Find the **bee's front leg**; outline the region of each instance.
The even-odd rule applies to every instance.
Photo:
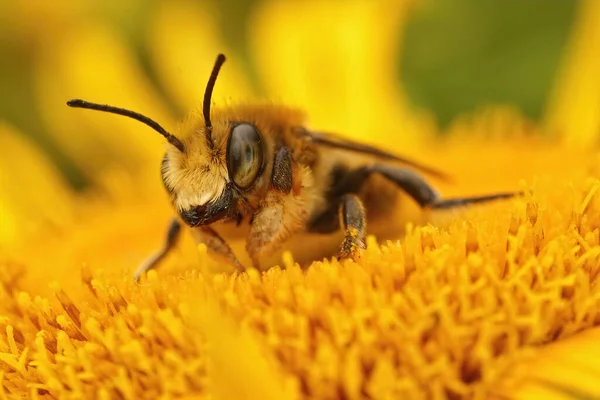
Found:
[[[306,223],[307,218],[304,206],[298,199],[294,199],[292,195],[283,196],[275,190],[270,190],[267,195],[260,210],[254,215],[249,235],[246,242],[246,249],[250,257],[255,268],[260,269],[260,257],[276,250],[294,233],[300,230]]]
[[[231,265],[235,266],[236,269],[241,271],[245,269],[242,264],[238,261],[231,248],[219,234],[214,229],[209,226],[200,226],[192,229],[192,234],[197,244],[204,243],[207,247],[210,256],[223,261]]]
[[[181,230],[181,223],[175,218],[173,218],[170,223],[168,228],[164,247],[156,253],[148,258],[137,270],[134,275],[135,282],[139,282],[142,275],[148,271],[157,267],[164,258],[175,246],[180,236]]]
[[[246,244],[246,248],[255,268],[260,269],[260,257],[264,254],[268,254],[275,250],[294,233],[302,229],[306,224],[308,217],[304,198],[300,192],[295,193],[294,187],[300,187],[303,179],[300,173],[294,176],[290,152],[282,146],[276,154],[271,181],[271,186],[261,204],[259,209],[253,216],[251,229]]]
[[[207,226],[192,228],[192,234],[197,243],[205,243],[211,256],[222,259],[226,262],[233,265],[239,270],[244,270],[243,266],[239,262],[228,245],[218,234],[215,230]],[[163,248],[148,258],[137,270],[134,275],[135,282],[139,282],[142,275],[152,269],[156,268],[160,263],[175,246],[181,235],[181,224],[178,219],[174,218],[171,221],[167,232],[165,244]]]

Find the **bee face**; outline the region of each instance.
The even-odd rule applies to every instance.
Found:
[[[215,124],[212,134],[214,141],[212,148],[204,139],[203,126],[193,130],[184,141],[186,152],[168,151],[163,160],[162,171],[162,179],[171,196],[171,200],[182,219],[190,226],[207,225],[219,220],[229,220],[243,213],[255,205],[253,199],[263,186],[264,179],[261,179],[267,163],[266,153],[268,149],[258,128],[253,124],[245,122]]]
[[[185,222],[191,226],[207,225],[219,220],[237,219],[258,208],[268,188],[272,171],[275,142],[281,146],[281,138],[275,139],[288,124],[301,118],[299,113],[282,108],[243,104],[211,111],[211,98],[216,79],[225,58],[221,53],[217,58],[206,87],[201,118],[194,112],[174,136],[153,120],[139,113],[122,108],[74,99],[66,103],[70,106],[95,110],[121,115],[137,120],[147,125],[166,138],[170,144],[162,164],[162,180],[178,213]]]

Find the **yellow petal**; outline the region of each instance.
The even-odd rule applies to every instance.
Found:
[[[72,193],[57,169],[24,135],[5,124],[0,122],[0,194],[0,247],[23,241],[35,233],[46,230],[50,227],[54,228],[63,227],[69,223],[73,213]]]
[[[18,42],[22,51],[34,51],[38,46],[43,44],[53,37],[58,37],[67,32],[82,21],[100,18],[105,21],[109,21],[115,25],[123,25],[128,29],[136,29],[138,20],[148,5],[145,0],[131,0],[123,2],[107,2],[100,0],[89,0],[85,1],[71,0],[61,0],[50,3],[41,1],[15,2],[0,2],[0,15],[10,16],[0,29],[0,34],[7,33],[13,42]]]
[[[159,78],[166,91],[176,100],[181,109],[186,112],[194,108],[201,108],[206,85],[218,53],[224,53],[228,59],[221,71],[213,93],[213,100],[219,105],[224,99],[245,100],[252,91],[244,75],[240,60],[223,42],[219,36],[219,27],[213,19],[213,4],[202,4],[186,0],[178,0],[158,3],[149,30],[149,51]]]
[[[461,116],[453,121],[445,133],[444,138],[432,143],[419,154],[422,160],[432,160],[433,166],[444,171],[453,178],[452,182],[435,182],[445,196],[470,195],[517,190],[520,179],[531,183],[538,177],[550,175],[559,180],[570,180],[574,172],[582,169],[581,160],[594,159],[597,153],[588,149],[571,149],[567,153],[561,145],[543,138],[540,129],[511,107],[486,107],[472,113]]]
[[[307,110],[311,127],[318,130],[331,130],[350,136],[384,144],[392,140],[405,144],[417,141],[431,133],[428,118],[423,118],[409,110],[398,80],[399,44],[411,1],[381,2],[354,0],[343,3],[310,1],[266,1],[260,2],[250,21],[250,42],[261,81],[269,97]]]
[[[532,354],[516,368],[504,394],[509,394],[510,399],[552,400],[575,399],[591,399],[600,398],[600,360],[596,357],[590,355],[600,354],[600,328],[595,328],[578,334],[540,349],[534,350]]]
[[[168,131],[173,125],[173,120],[133,55],[120,38],[105,27],[86,20],[61,37],[53,37],[41,49],[35,64],[36,87],[40,101],[40,109],[54,140],[69,157],[90,176],[97,179],[111,166],[125,167],[133,172],[144,171],[151,167],[158,168],[166,140],[146,125],[125,117],[94,111],[69,108],[65,103],[68,99],[77,98],[132,109],[157,121]]]
[[[600,120],[600,2],[593,0],[580,0],[578,10],[571,35],[553,92],[549,102],[545,117],[545,123],[550,131],[570,144],[588,146],[597,146],[599,142]]]
[[[223,400],[251,398],[275,400],[297,399],[286,386],[282,376],[275,368],[276,364],[274,357],[268,358],[264,348],[259,345],[251,333],[246,329],[240,329],[230,318],[223,316],[222,312],[213,301],[207,301],[203,306],[204,318],[199,319],[198,328],[205,331],[211,364],[209,376],[214,387],[215,398]]]
[[[47,2],[36,1],[30,2],[0,2],[0,14],[6,16],[10,16],[9,21],[2,24],[2,31],[6,32],[14,40],[19,42],[24,50],[31,50],[32,46],[41,41],[47,40],[50,32],[55,33],[62,31],[74,21],[84,18],[90,9],[91,2],[82,2],[75,0],[61,0],[51,4]]]

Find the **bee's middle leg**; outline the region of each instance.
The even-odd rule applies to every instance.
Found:
[[[361,251],[366,249],[365,237],[366,235],[366,217],[364,207],[359,197],[353,194],[345,194],[341,199],[339,206],[339,214],[340,224],[344,231],[345,235],[344,240],[339,248],[338,259],[344,259],[348,258],[355,259],[359,258]]]
[[[325,209],[308,223],[306,227],[307,232],[322,234],[329,234],[337,231],[341,229],[344,231],[344,239],[339,248],[337,259],[347,259],[348,258],[355,259],[359,258],[360,254],[366,247],[365,239],[366,235],[366,212],[362,201],[355,193],[347,193],[334,198]]]

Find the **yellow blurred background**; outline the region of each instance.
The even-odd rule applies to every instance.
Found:
[[[72,0],[18,2],[6,0],[0,1],[0,88],[0,118],[34,141],[59,169],[71,185],[82,189],[91,179],[92,170],[132,156],[118,149],[122,146],[160,147],[160,138],[129,121],[117,121],[110,117],[90,116],[66,108],[64,102],[72,96],[134,108],[169,126],[197,102],[217,51],[228,53],[229,60],[217,86],[217,98],[253,95],[290,98],[299,103],[329,96],[332,78],[346,73],[348,79],[361,79],[365,84],[347,85],[330,106],[333,118],[322,118],[320,109],[304,103],[297,105],[316,111],[315,122],[326,122],[338,131],[357,125],[350,121],[355,110],[343,96],[373,96],[367,85],[391,83],[398,92],[406,92],[408,106],[431,111],[441,126],[445,126],[458,115],[488,104],[512,104],[534,120],[542,117],[575,16],[576,1],[483,2],[475,0],[457,0],[380,2],[334,1],[309,2],[244,0],[163,2],[151,0],[108,1]],[[125,126],[137,137],[127,137],[118,145],[112,143]],[[354,71],[347,71],[336,62],[341,54]],[[291,84],[288,79],[305,79],[303,88]],[[390,110],[379,109],[376,117],[385,119]],[[382,66],[368,67],[370,55]],[[372,73],[389,75],[380,79],[365,75]],[[317,44],[309,58],[306,46]],[[378,100],[388,102],[388,98],[370,100],[375,107]],[[299,71],[290,71],[295,63]],[[88,120],[83,130],[82,119]]]

